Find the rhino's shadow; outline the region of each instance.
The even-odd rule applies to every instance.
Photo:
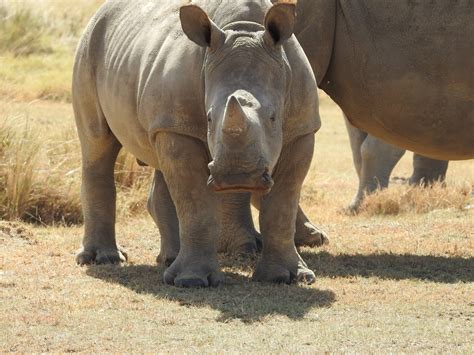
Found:
[[[230,272],[225,272],[225,284],[221,287],[205,289],[186,289],[165,285],[162,280],[164,268],[154,265],[124,265],[120,267],[109,265],[105,266],[90,266],[87,270],[88,275],[105,281],[122,285],[140,294],[150,294],[156,297],[173,301],[178,301],[182,306],[210,307],[221,312],[218,321],[226,321],[230,319],[238,319],[249,323],[260,320],[267,315],[274,314],[284,315],[292,319],[300,319],[311,309],[315,307],[329,307],[335,300],[335,294],[329,290],[320,290],[316,288],[300,287],[296,285],[277,285],[257,283],[242,275]]]
[[[334,255],[324,251],[317,253],[303,251],[301,255],[311,269],[315,270],[316,276],[333,277],[351,277],[355,276],[364,277],[378,277],[384,279],[391,279],[395,280],[412,279],[425,280],[440,283],[474,282],[474,258],[450,257],[425,255],[399,254],[384,253],[376,254],[344,254]]]

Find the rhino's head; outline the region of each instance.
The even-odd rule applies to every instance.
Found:
[[[269,192],[273,184],[271,173],[279,157],[283,143],[283,124],[286,112],[291,74],[288,62],[282,44],[292,36],[295,19],[295,5],[287,3],[281,3],[272,6],[265,15],[264,26],[253,22],[233,22],[220,29],[198,6],[188,5],[181,8],[180,17],[183,30],[192,41],[203,47],[207,47],[204,71],[205,96],[208,125],[208,144],[212,159],[209,167],[211,174],[209,182],[217,192]]]

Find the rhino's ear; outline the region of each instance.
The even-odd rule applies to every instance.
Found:
[[[198,6],[190,4],[180,7],[180,20],[183,31],[190,40],[203,47],[209,47],[212,49],[216,49],[224,42],[225,36],[224,32],[213,22],[209,18],[205,11]]]
[[[294,31],[296,15],[296,7],[295,2],[283,2],[274,4],[267,12],[264,21],[264,25],[266,30],[264,35],[266,40],[271,40],[272,44],[279,45],[291,37]]]

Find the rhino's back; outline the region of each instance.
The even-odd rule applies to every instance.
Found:
[[[474,39],[474,4],[471,0],[459,1],[414,1],[338,0],[337,20],[334,51],[329,71],[322,86],[337,102],[356,126],[392,143],[435,157],[450,159],[472,158],[474,154]]]

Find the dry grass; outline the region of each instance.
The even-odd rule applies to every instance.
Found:
[[[132,156],[121,154],[115,171],[118,188],[118,241],[129,251],[130,260],[125,266],[76,267],[73,255],[80,244],[83,227],[68,224],[79,222],[80,153],[70,105],[50,100],[69,100],[70,67],[76,31],[66,27],[76,17],[79,24],[99,1],[83,0],[79,9],[73,0],[34,2],[45,23],[56,39],[47,50],[16,54],[10,50],[0,49],[0,218],[0,311],[0,352],[259,352],[448,352],[471,353],[473,348],[472,332],[474,281],[474,210],[459,208],[468,202],[474,181],[474,162],[450,162],[446,188],[421,189],[395,185],[367,199],[364,212],[356,216],[347,215],[344,208],[358,188],[342,117],[337,107],[324,95],[321,100],[323,127],[316,137],[315,155],[302,192],[301,202],[311,219],[328,231],[331,243],[322,249],[302,248],[302,255],[317,275],[317,284],[310,286],[257,284],[249,280],[256,260],[221,258],[227,285],[216,289],[185,290],[163,285],[161,277],[164,268],[155,266],[155,258],[159,251],[159,235],[144,207],[150,178],[150,169],[137,166]],[[407,176],[411,175],[411,154],[407,154],[397,166],[394,175]],[[4,220],[19,219],[41,221],[36,225]],[[51,101],[28,101],[40,97]],[[19,0],[18,5],[33,4]]]
[[[457,186],[445,186],[445,184],[439,182],[429,187],[401,185],[395,185],[388,189],[376,191],[374,194],[367,196],[360,208],[360,212],[370,216],[375,215],[393,215],[411,213],[427,213],[434,210],[451,208],[463,210],[473,202],[472,187],[467,181],[463,185]]]
[[[69,225],[83,222],[80,204],[80,148],[73,121],[70,105],[50,104],[40,102],[31,104],[8,103],[0,102],[0,218],[11,220],[19,219],[47,225],[62,223]],[[130,216],[143,212],[150,181],[151,169],[138,166],[133,157],[123,152],[117,160],[116,178],[119,195],[119,215]]]
[[[72,0],[14,0],[0,0],[0,82],[0,98],[18,101],[41,99],[60,101],[70,101],[71,71],[74,51],[77,40],[90,16],[102,2],[101,0],[83,0],[79,3]]]

